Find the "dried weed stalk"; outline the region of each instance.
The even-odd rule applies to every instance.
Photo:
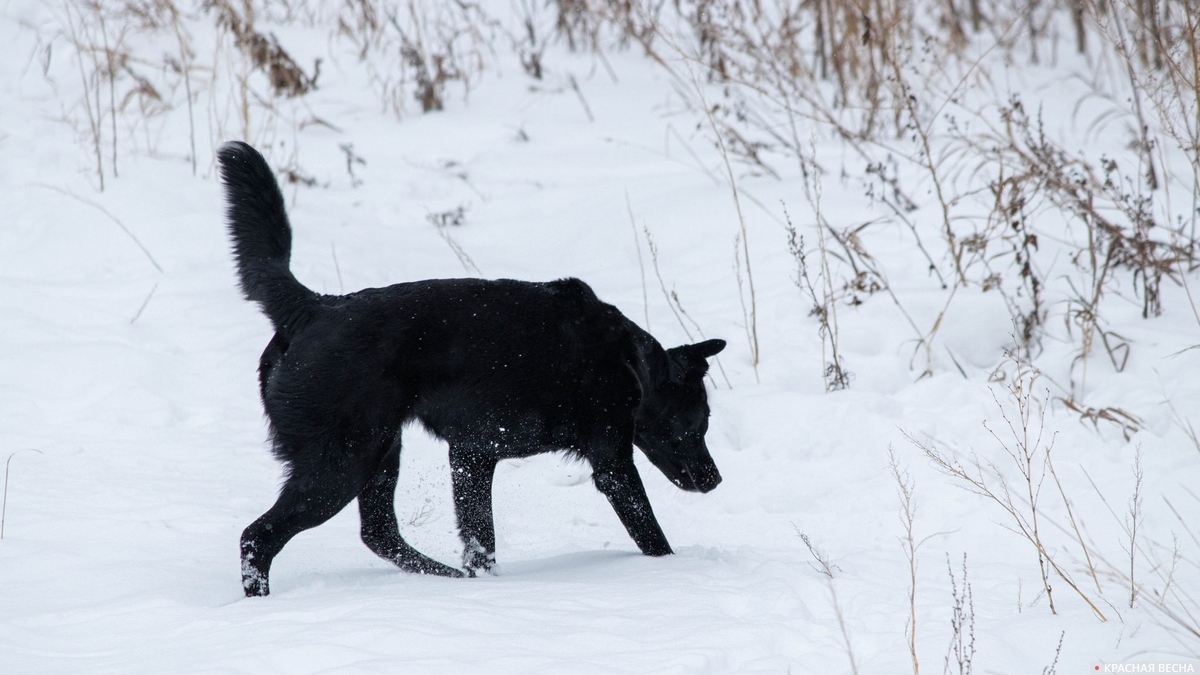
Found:
[[[836,302],[829,276],[827,257],[823,237],[819,238],[822,263],[820,273],[821,290],[819,295],[809,273],[808,257],[803,237],[797,233],[785,206],[784,210],[789,250],[797,264],[797,273],[793,280],[801,290],[807,292],[812,305],[809,315],[817,318],[819,323],[818,332],[822,340],[823,381],[826,393],[843,389],[849,386],[853,375],[843,367],[838,347],[838,335],[836,325]]]
[[[831,595],[831,600],[847,656],[849,660],[851,673],[857,675],[858,671],[849,633],[836,591],[834,580],[834,570],[841,571],[837,565],[831,563],[827,555],[813,543],[808,536],[793,523],[793,527],[815,561],[808,563],[812,568],[824,577]]]
[[[465,223],[466,205],[460,205],[451,210],[427,214],[426,220],[435,227],[438,233],[448,245],[466,272],[482,276],[481,271],[458,241],[451,234],[450,229],[460,227]]]
[[[274,35],[261,33],[254,28],[255,18],[252,3],[244,2],[240,12],[232,6],[229,0],[206,0],[208,9],[215,14],[217,26],[230,32],[234,38],[234,43],[256,69],[266,74],[274,94],[278,96],[296,97],[306,94],[315,89],[320,72],[321,59],[315,59],[312,76],[305,72],[279,43]]]
[[[950,642],[944,661],[944,673],[956,672],[960,675],[970,675],[973,671],[973,661],[975,654],[975,618],[972,589],[968,580],[967,563],[967,556],[964,552],[962,564],[962,588],[960,589],[947,553],[947,567],[951,583],[952,601],[951,627],[952,631]]]
[[[992,393],[1008,432],[1004,438],[985,423],[987,429],[1011,462],[1007,471],[994,462],[982,460],[973,453],[969,465],[965,465],[955,456],[906,434],[909,441],[921,449],[939,471],[955,480],[959,486],[994,503],[1008,516],[1009,529],[1018,534],[1032,546],[1036,555],[1042,588],[1052,613],[1057,613],[1050,575],[1057,575],[1087,604],[1102,622],[1108,619],[1050,551],[1045,539],[1045,510],[1040,500],[1042,489],[1048,476],[1052,477],[1050,457],[1053,442],[1043,443],[1045,404],[1034,400],[1032,390],[1038,374],[1028,369],[1017,355],[1012,354],[1017,373],[1003,385],[1012,400],[1012,411]],[[1010,480],[1007,476],[1014,468],[1019,480]]]
[[[916,648],[917,618],[915,605],[916,591],[917,551],[925,540],[917,541],[914,535],[914,525],[916,510],[915,485],[907,471],[900,468],[893,447],[888,447],[889,467],[896,483],[900,505],[900,519],[904,534],[899,539],[907,561],[909,574],[907,595],[909,615],[906,625],[906,639],[908,643],[913,674],[919,675],[919,661]]]

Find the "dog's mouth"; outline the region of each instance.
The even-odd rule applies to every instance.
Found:
[[[706,452],[697,452],[695,459],[685,459],[679,455],[690,455],[694,453],[684,453],[676,449],[666,452],[649,450],[644,446],[640,446],[651,463],[673,484],[684,491],[704,493],[710,492],[723,481],[718,469]]]

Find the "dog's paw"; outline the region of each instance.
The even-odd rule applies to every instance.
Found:
[[[482,570],[490,574],[495,574],[493,570],[496,562],[494,551],[488,551],[473,538],[465,548],[462,560],[462,565],[467,571],[468,577],[475,578],[477,570]]]
[[[391,559],[397,566],[406,571],[419,574],[449,577],[454,578],[460,578],[465,576],[461,570],[443,564],[414,551],[410,551],[405,555]]]
[[[463,563],[469,578],[476,578],[478,570],[492,576],[498,576],[494,556],[489,560],[479,560]]]
[[[267,575],[252,562],[254,556],[253,552],[249,552],[244,555],[241,568],[242,581],[245,597],[260,597],[269,595],[269,584]]]
[[[411,571],[423,574],[456,578],[461,578],[465,576],[461,570],[433,561],[426,563],[420,564],[407,568]]]
[[[255,573],[248,576],[244,575],[242,581],[245,597],[261,597],[269,595],[269,586],[267,578],[259,574]]]
[[[665,540],[661,542],[654,542],[641,547],[641,550],[644,555],[654,557],[659,557],[673,554],[673,550]]]

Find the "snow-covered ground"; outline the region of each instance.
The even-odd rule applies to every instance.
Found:
[[[726,480],[707,496],[679,492],[646,461],[638,461],[651,501],[677,555],[656,559],[640,556],[583,466],[552,455],[502,463],[494,481],[499,575],[459,581],[403,574],[362,546],[354,508],[293,540],[273,564],[271,597],[243,599],[237,558],[239,532],[273,502],[280,470],[267,451],[254,371],[270,325],[236,290],[213,163],[218,110],[198,109],[198,170],[187,161],[187,121],[118,129],[117,177],[105,144],[105,187],[99,187],[74,56],[62,39],[47,46],[56,10],[35,0],[10,0],[0,10],[0,317],[0,459],[10,459],[0,567],[0,673],[70,672],[741,673],[911,673],[910,627],[921,672],[961,671],[949,654],[955,601],[971,585],[963,630],[976,673],[1082,672],[1107,663],[1170,663],[1199,668],[1200,642],[1143,597],[1129,607],[1127,517],[1138,447],[1143,473],[1136,577],[1145,593],[1182,592],[1197,626],[1200,451],[1184,429],[1197,415],[1200,330],[1183,287],[1164,284],[1163,317],[1144,321],[1135,302],[1113,310],[1110,329],[1131,343],[1129,365],[1118,374],[1101,353],[1088,367],[1089,396],[1140,416],[1140,430],[1128,438],[1106,421],[1094,427],[1058,404],[1044,418],[1058,476],[1100,573],[1093,581],[1057,489],[1048,478],[1040,492],[1045,546],[1108,620],[1104,622],[1053,572],[1054,615],[1043,592],[1037,553],[997,506],[940,474],[906,435],[1017,474],[1000,441],[1014,444],[1004,418],[1017,419],[1017,402],[988,375],[1005,363],[1009,315],[996,297],[965,291],[947,314],[930,378],[911,365],[912,329],[882,296],[838,309],[840,350],[854,377],[848,390],[824,393],[822,341],[787,248],[780,199],[811,247],[818,235],[795,170],[776,178],[740,177],[752,265],[762,362],[752,367],[735,259],[739,221],[721,158],[660,68],[633,50],[594,56],[553,51],[545,81],[535,82],[510,58],[474,81],[468,98],[451,84],[445,112],[393,116],[336,43],[294,41],[325,57],[319,90],[298,103],[279,101],[285,116],[330,122],[262,132],[252,140],[279,168],[294,164],[318,186],[286,186],[295,234],[292,266],[301,281],[326,294],[421,278],[472,275],[543,280],[576,275],[667,344],[718,336],[730,341],[711,384],[710,448]],[[397,508],[403,533],[419,550],[451,564],[459,560],[445,446],[415,428],[407,430]],[[945,302],[917,262],[890,277],[919,324],[929,325]],[[889,465],[889,449],[913,485],[916,571],[912,606],[899,485]],[[869,207],[840,197],[831,184],[823,204],[826,219],[850,223]],[[1072,346],[1049,339],[1035,364],[1052,374],[1069,367]],[[655,273],[645,231],[653,237],[660,277],[688,314],[678,321]],[[463,206],[463,223],[438,230],[426,217]],[[365,161],[348,173],[344,143]],[[1025,103],[1056,92],[1031,86]],[[818,148],[836,167],[839,148]]]

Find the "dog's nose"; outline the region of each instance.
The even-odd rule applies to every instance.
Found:
[[[701,483],[698,482],[697,487],[701,493],[706,493],[711,491],[721,483],[723,479],[719,472],[714,469],[712,472],[705,476],[705,480]]]

